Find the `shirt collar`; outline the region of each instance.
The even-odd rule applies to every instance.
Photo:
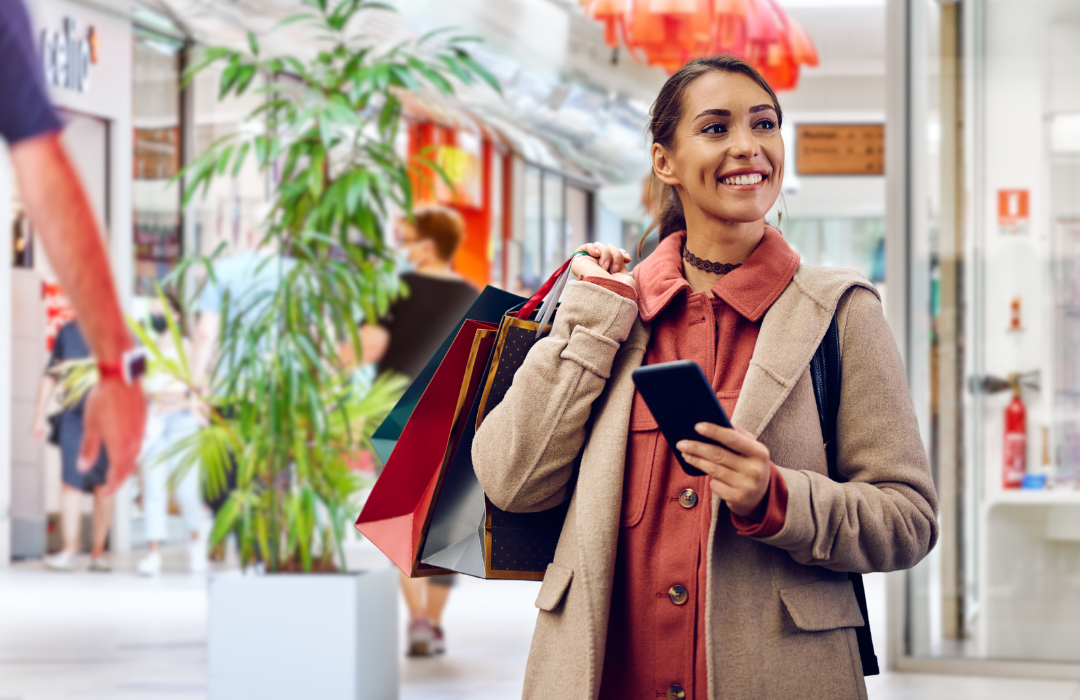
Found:
[[[771,226],[766,225],[764,236],[750,257],[737,269],[721,278],[711,290],[716,297],[722,300],[751,322],[757,322],[789,284],[800,262],[800,257],[786,242],[780,232]],[[680,293],[689,293],[690,286],[683,276],[682,253],[687,233],[679,232],[667,236],[650,256],[635,268],[634,275],[638,284],[639,312],[643,321],[650,322]]]

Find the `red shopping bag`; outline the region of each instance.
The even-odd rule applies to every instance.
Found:
[[[445,456],[453,434],[462,390],[477,330],[498,330],[498,324],[471,320],[465,320],[408,420],[398,441],[355,524],[356,528],[367,537],[396,565],[408,576],[427,576],[448,573],[445,569],[419,563],[418,555],[431,513],[431,501],[438,488]]]

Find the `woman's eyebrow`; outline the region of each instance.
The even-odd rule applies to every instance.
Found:
[[[696,115],[695,119],[705,116],[714,116],[731,117],[731,111],[724,109],[708,109]],[[762,104],[750,108],[748,113],[757,113],[763,111],[771,110],[775,111],[775,107],[770,104]]]
[[[708,115],[717,116],[730,117],[732,113],[728,110],[722,109],[708,109],[698,114],[695,119]]]

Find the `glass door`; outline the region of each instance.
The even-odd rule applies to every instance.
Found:
[[[912,93],[927,87],[923,103],[915,96],[911,139],[911,269],[909,367],[915,400],[921,407],[941,503],[939,545],[925,561],[906,575],[905,654],[910,657],[1080,664],[1080,434],[1080,6],[1073,0],[984,0],[945,4],[925,0],[915,4],[910,64]]]

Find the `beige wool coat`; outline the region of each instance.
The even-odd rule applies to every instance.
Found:
[[[726,505],[714,496],[707,566],[706,640],[709,700],[835,700],[866,697],[854,627],[864,623],[846,572],[890,571],[912,567],[931,550],[937,538],[937,498],[899,354],[873,286],[853,271],[801,265],[787,288],[766,314],[732,419],[766,445],[790,492],[785,523],[780,533],[759,539],[736,534]],[[630,373],[641,364],[651,334],[633,302],[595,284],[569,283],[551,334],[534,346],[501,404],[483,421],[472,448],[476,474],[492,502],[507,511],[540,511],[571,499],[553,563],[549,565],[536,602],[539,611],[522,693],[529,700],[594,700],[599,695],[619,527],[626,448],[634,387]],[[837,429],[839,469],[848,482],[830,481],[808,365],[836,310],[842,361],[842,386]],[[642,697],[655,697],[655,688],[643,689]]]

